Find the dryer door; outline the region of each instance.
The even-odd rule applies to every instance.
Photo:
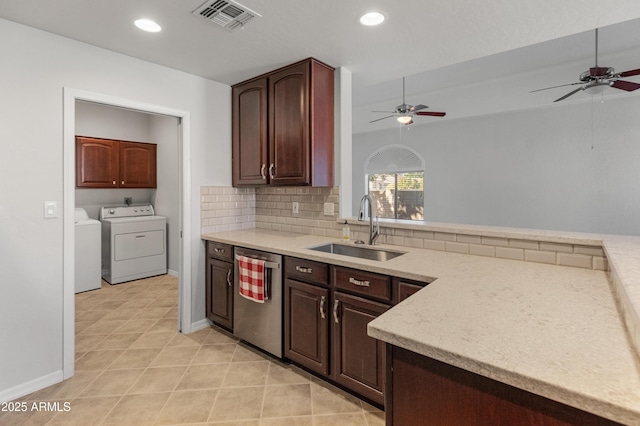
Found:
[[[163,229],[162,230],[148,231],[114,235],[114,240],[113,255],[115,261],[119,261],[144,257],[159,255],[165,253],[165,237]]]

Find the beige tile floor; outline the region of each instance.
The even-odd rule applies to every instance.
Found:
[[[220,329],[211,327],[186,335],[177,332],[177,278],[166,275],[112,286],[104,283],[101,289],[76,295],[76,352],[75,375],[70,379],[19,399],[30,407],[35,402],[59,403],[60,411],[30,411],[19,413],[0,413],[0,425],[153,425],[192,424],[262,426],[384,425],[384,415],[381,411],[293,366],[276,361],[247,346]],[[70,411],[64,411],[64,403],[69,403]]]

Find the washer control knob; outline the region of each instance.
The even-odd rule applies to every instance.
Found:
[[[138,212],[138,211],[137,207],[135,210],[134,208],[134,212]]]
[[[108,213],[111,214],[115,214],[115,209],[109,209]]]

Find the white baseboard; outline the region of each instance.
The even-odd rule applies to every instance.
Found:
[[[208,319],[204,319],[191,324],[191,332],[193,332],[210,327],[210,323]]]
[[[167,272],[170,275],[177,277],[179,277],[179,272],[171,269],[168,269]]]
[[[6,390],[0,391],[0,402],[8,402],[42,389],[62,381],[63,379],[63,371],[61,370],[38,378]]]

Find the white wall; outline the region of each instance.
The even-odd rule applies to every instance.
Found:
[[[193,322],[205,318],[198,302],[204,298],[204,247],[200,239],[199,186],[204,185],[231,185],[230,121],[230,90],[228,86],[87,45],[0,19],[0,118],[0,141],[3,151],[0,161],[0,265],[0,393],[0,400],[34,386],[47,384],[62,377],[63,241],[63,88],[68,87],[191,112],[191,209],[193,306]],[[43,220],[43,201],[57,201],[59,218]]]
[[[640,184],[640,95],[625,93],[602,101],[596,96],[593,102],[555,104],[535,109],[439,122],[354,135],[353,202],[354,212],[365,189],[363,173],[364,162],[370,154],[383,145],[401,143],[415,149],[426,160],[425,181],[425,220],[430,221],[602,233],[640,235]]]

